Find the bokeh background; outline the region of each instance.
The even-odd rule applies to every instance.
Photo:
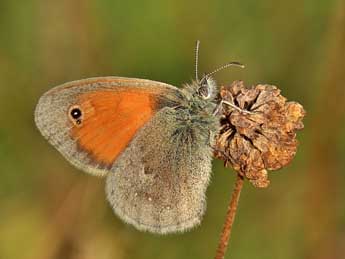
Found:
[[[212,182],[208,190],[208,208],[201,226],[185,234],[160,236],[139,232],[116,217],[105,199],[104,180],[84,174],[70,166],[55,149],[44,140],[34,125],[33,112],[39,96],[52,87],[67,81],[95,76],[116,75],[153,79],[179,86],[194,76],[194,42],[201,39],[200,70],[207,72],[226,62],[235,60],[246,64],[246,69],[231,68],[215,75],[220,85],[242,78],[247,85],[266,83],[277,85],[288,99],[300,102],[306,108],[305,129],[297,134],[300,144],[296,157],[286,169],[270,173],[271,185],[266,189],[256,189],[246,182],[244,186],[228,252],[226,258],[241,259],[303,259],[345,258],[345,70],[345,3],[341,0],[301,0],[279,1],[268,0],[226,1],[192,1],[170,0],[166,1],[62,0],[32,0],[22,1],[0,0],[0,258],[56,259],[179,258],[213,258],[235,178],[234,172],[223,168],[221,161],[215,161]]]

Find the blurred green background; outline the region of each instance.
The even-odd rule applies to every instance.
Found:
[[[226,258],[241,259],[300,259],[345,258],[345,85],[345,4],[343,0],[239,1],[123,1],[103,0],[69,1],[34,0],[20,1],[0,0],[0,258],[64,259],[171,258],[213,258],[235,178],[233,171],[224,169],[220,161],[215,161],[211,185],[208,189],[208,208],[201,226],[185,234],[160,236],[139,232],[116,217],[105,199],[104,180],[83,173],[73,168],[39,133],[34,124],[33,111],[40,95],[52,87],[67,81],[95,76],[114,75],[152,79],[179,86],[194,76],[194,44],[197,39],[201,41],[200,70],[207,72],[226,62],[235,60],[246,64],[246,69],[231,68],[215,75],[220,85],[243,79],[247,85],[265,83],[277,85],[288,99],[300,102],[307,111],[304,130],[298,133],[300,144],[296,157],[286,169],[270,173],[271,185],[266,189],[256,189],[246,182],[244,186],[228,252]]]

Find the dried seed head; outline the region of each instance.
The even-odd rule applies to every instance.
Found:
[[[216,157],[225,161],[225,166],[231,166],[239,173],[250,181],[254,186],[263,188],[269,185],[268,175],[267,170],[276,170],[285,166],[293,159],[297,148],[296,131],[303,128],[302,120],[305,114],[303,107],[299,103],[293,102],[286,102],[286,98],[280,95],[280,91],[277,87],[270,85],[258,85],[249,89],[245,87],[242,81],[235,81],[229,86],[225,86],[221,88],[220,95],[223,101],[229,102],[240,108],[240,110],[235,109],[229,105],[223,104],[221,111],[222,116],[221,121],[221,129],[216,138],[216,143],[214,148]]]

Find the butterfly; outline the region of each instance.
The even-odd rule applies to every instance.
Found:
[[[90,174],[106,177],[106,192],[107,198],[116,215],[126,222],[141,230],[160,234],[185,231],[199,224],[205,211],[206,205],[205,193],[211,176],[212,148],[214,138],[220,127],[218,112],[221,103],[217,103],[216,98],[218,94],[217,86],[211,75],[220,70],[233,65],[243,66],[236,62],[229,63],[198,79],[198,63],[199,41],[197,41],[195,54],[196,80],[180,89],[165,83],[142,79],[115,77],[102,77],[85,79],[66,83],[51,89],[40,97],[35,112],[35,122],[40,132],[71,164]]]

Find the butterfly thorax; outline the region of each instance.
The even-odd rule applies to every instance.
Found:
[[[183,93],[183,98],[184,100],[182,105],[176,108],[177,113],[178,115],[176,116],[178,128],[179,128],[177,133],[181,140],[186,140],[190,139],[197,138],[199,143],[212,142],[212,136],[209,136],[215,134],[219,128],[219,118],[213,114],[215,109],[216,105],[214,100],[216,96],[216,85],[212,84],[213,88],[208,90],[212,92],[207,99],[200,91],[201,88],[199,83],[195,81],[190,84],[185,85],[181,92]],[[191,135],[194,138],[190,138]]]

